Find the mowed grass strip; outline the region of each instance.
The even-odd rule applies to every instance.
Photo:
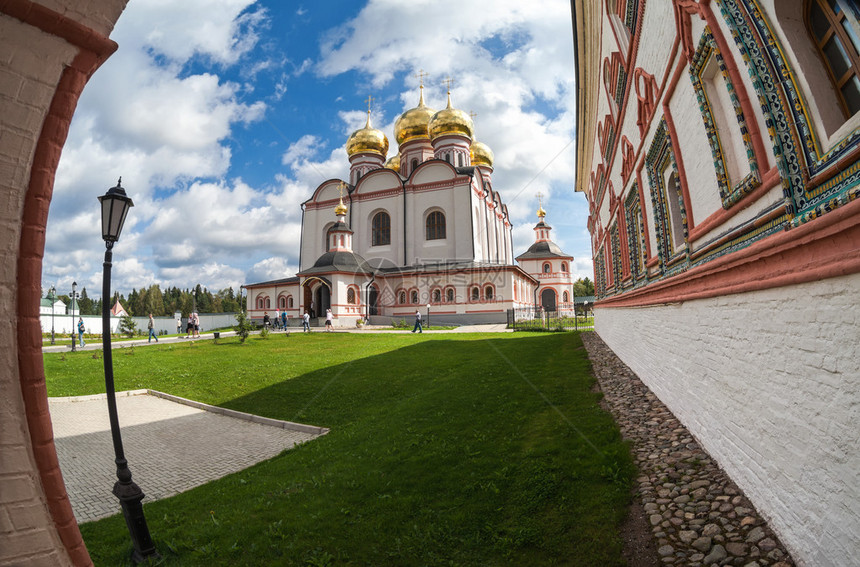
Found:
[[[237,340],[139,348],[132,354],[114,351],[117,389],[149,388],[260,415],[330,427],[330,434],[253,467],[172,498],[146,504],[147,521],[166,565],[623,565],[618,527],[626,513],[632,468],[628,450],[610,416],[599,407],[586,354],[577,333],[477,335],[299,334],[252,338],[243,346]],[[101,362],[87,353],[45,356],[49,395],[81,395],[103,391]],[[127,565],[131,547],[123,518],[119,515],[80,526],[96,565]]]

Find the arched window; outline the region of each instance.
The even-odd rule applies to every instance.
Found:
[[[474,285],[471,289],[470,296],[472,301],[479,301],[480,297],[480,291],[479,287],[475,286]]]
[[[404,291],[400,291],[398,295],[398,303],[401,304],[406,304],[406,292]]]
[[[412,159],[411,164],[410,175],[418,166],[418,160],[416,159]]]
[[[561,265],[561,271],[564,272],[568,272],[568,265],[566,262],[562,262]]]
[[[455,301],[455,293],[453,288],[448,288],[446,291],[446,298],[447,302],[452,303]]]
[[[356,304],[356,296],[355,289],[353,288],[348,288],[347,293],[347,303],[350,304]]]
[[[291,295],[287,297],[287,307],[291,309],[294,307],[294,300],[292,296]]]
[[[283,309],[286,308],[286,298],[283,296],[279,296],[278,301],[278,305],[279,309]]]
[[[412,290],[410,294],[411,303],[414,304],[418,304],[418,300],[419,296],[417,290]]]
[[[464,165],[464,157],[462,153],[458,155],[458,165],[461,167],[465,166]]]
[[[426,240],[446,239],[446,220],[444,214],[440,211],[433,211],[427,216],[426,225]]]
[[[330,251],[331,247],[330,237],[329,232],[332,227],[335,223],[331,222],[326,224],[323,230],[323,248],[325,252]]]
[[[551,265],[549,262],[547,262],[543,264],[543,273],[551,273],[552,270]]]
[[[257,299],[257,309],[261,309],[265,308],[265,297],[260,295]]]
[[[845,0],[811,0],[808,4],[806,15],[806,22],[814,43],[837,93],[841,107],[847,118],[860,111],[860,28],[857,11],[852,2]]]
[[[567,291],[563,292],[563,303],[569,303],[569,295]]]
[[[372,246],[390,245],[391,241],[391,227],[390,216],[384,211],[376,214],[372,220]]]
[[[484,292],[484,296],[487,301],[492,300],[494,297],[494,290],[492,286],[493,285],[487,285],[485,288]]]
[[[271,302],[269,297],[266,297],[265,300],[265,308],[271,308]]]
[[[442,299],[442,295],[441,290],[437,289],[433,290],[432,301],[434,303],[441,303]]]

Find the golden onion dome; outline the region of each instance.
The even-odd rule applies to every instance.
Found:
[[[394,127],[395,139],[400,146],[407,141],[415,139],[429,139],[428,125],[436,111],[424,105],[423,84],[420,88],[420,94],[418,106],[403,113],[396,121]]]
[[[429,123],[428,128],[431,140],[434,140],[439,137],[444,135],[455,134],[471,138],[474,130],[474,126],[472,120],[468,114],[452,107],[451,101],[450,90],[448,93],[448,102],[446,108],[434,114]]]
[[[546,212],[541,205],[539,208],[537,211],[537,216],[542,220],[545,218],[547,213]]]
[[[494,155],[491,149],[485,144],[474,139],[470,146],[471,166],[484,166],[493,167]]]
[[[347,206],[343,203],[342,198],[341,199],[338,204],[335,208],[335,215],[338,216],[344,216],[347,214],[348,210]]]
[[[359,153],[376,153],[385,158],[387,154],[389,146],[388,140],[382,131],[373,128],[371,124],[370,115],[369,110],[365,127],[352,133],[347,141],[346,150],[349,157]]]
[[[399,173],[400,171],[400,158],[399,154],[396,154],[390,158],[385,162],[384,167],[390,169]]]

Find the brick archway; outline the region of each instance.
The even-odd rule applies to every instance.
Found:
[[[128,0],[69,0],[55,11],[31,0],[0,0],[0,43],[13,54],[8,63],[3,63],[0,79],[0,128],[6,135],[0,138],[0,185],[9,204],[0,214],[0,223],[5,233],[0,255],[4,269],[0,270],[0,308],[5,328],[0,329],[0,344],[4,353],[0,367],[0,388],[4,393],[0,414],[4,458],[0,464],[0,491],[8,520],[0,536],[0,563],[72,565],[92,565],[69,502],[55,450],[42,362],[39,306],[46,223],[58,163],[79,96],[94,72],[118,47],[108,36]]]

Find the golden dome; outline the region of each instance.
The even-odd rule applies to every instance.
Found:
[[[407,141],[415,139],[429,139],[428,124],[436,111],[424,105],[423,86],[421,86],[419,102],[418,106],[403,113],[396,121],[394,127],[395,138],[399,146]]]
[[[367,122],[365,127],[352,133],[347,141],[346,148],[348,156],[352,156],[358,153],[376,153],[385,158],[389,147],[389,143],[387,138],[382,131],[372,128],[370,117],[370,111],[368,111]]]
[[[474,126],[472,120],[469,115],[462,111],[453,108],[451,104],[450,90],[448,93],[448,102],[446,108],[434,114],[429,123],[428,128],[431,139],[435,139],[442,135],[455,134],[471,138],[474,130]]]
[[[400,158],[399,154],[396,154],[390,158],[385,162],[384,167],[395,171],[399,173],[400,171]]]
[[[474,166],[484,166],[493,167],[494,155],[491,149],[485,144],[474,139],[470,146],[470,150],[471,164]]]
[[[542,207],[543,206],[539,206],[539,208],[537,211],[537,216],[541,219],[545,218],[547,213],[546,212]]]
[[[341,199],[338,204],[335,208],[335,215],[338,216],[344,216],[347,214],[348,210],[347,206],[343,203],[342,198]]]

